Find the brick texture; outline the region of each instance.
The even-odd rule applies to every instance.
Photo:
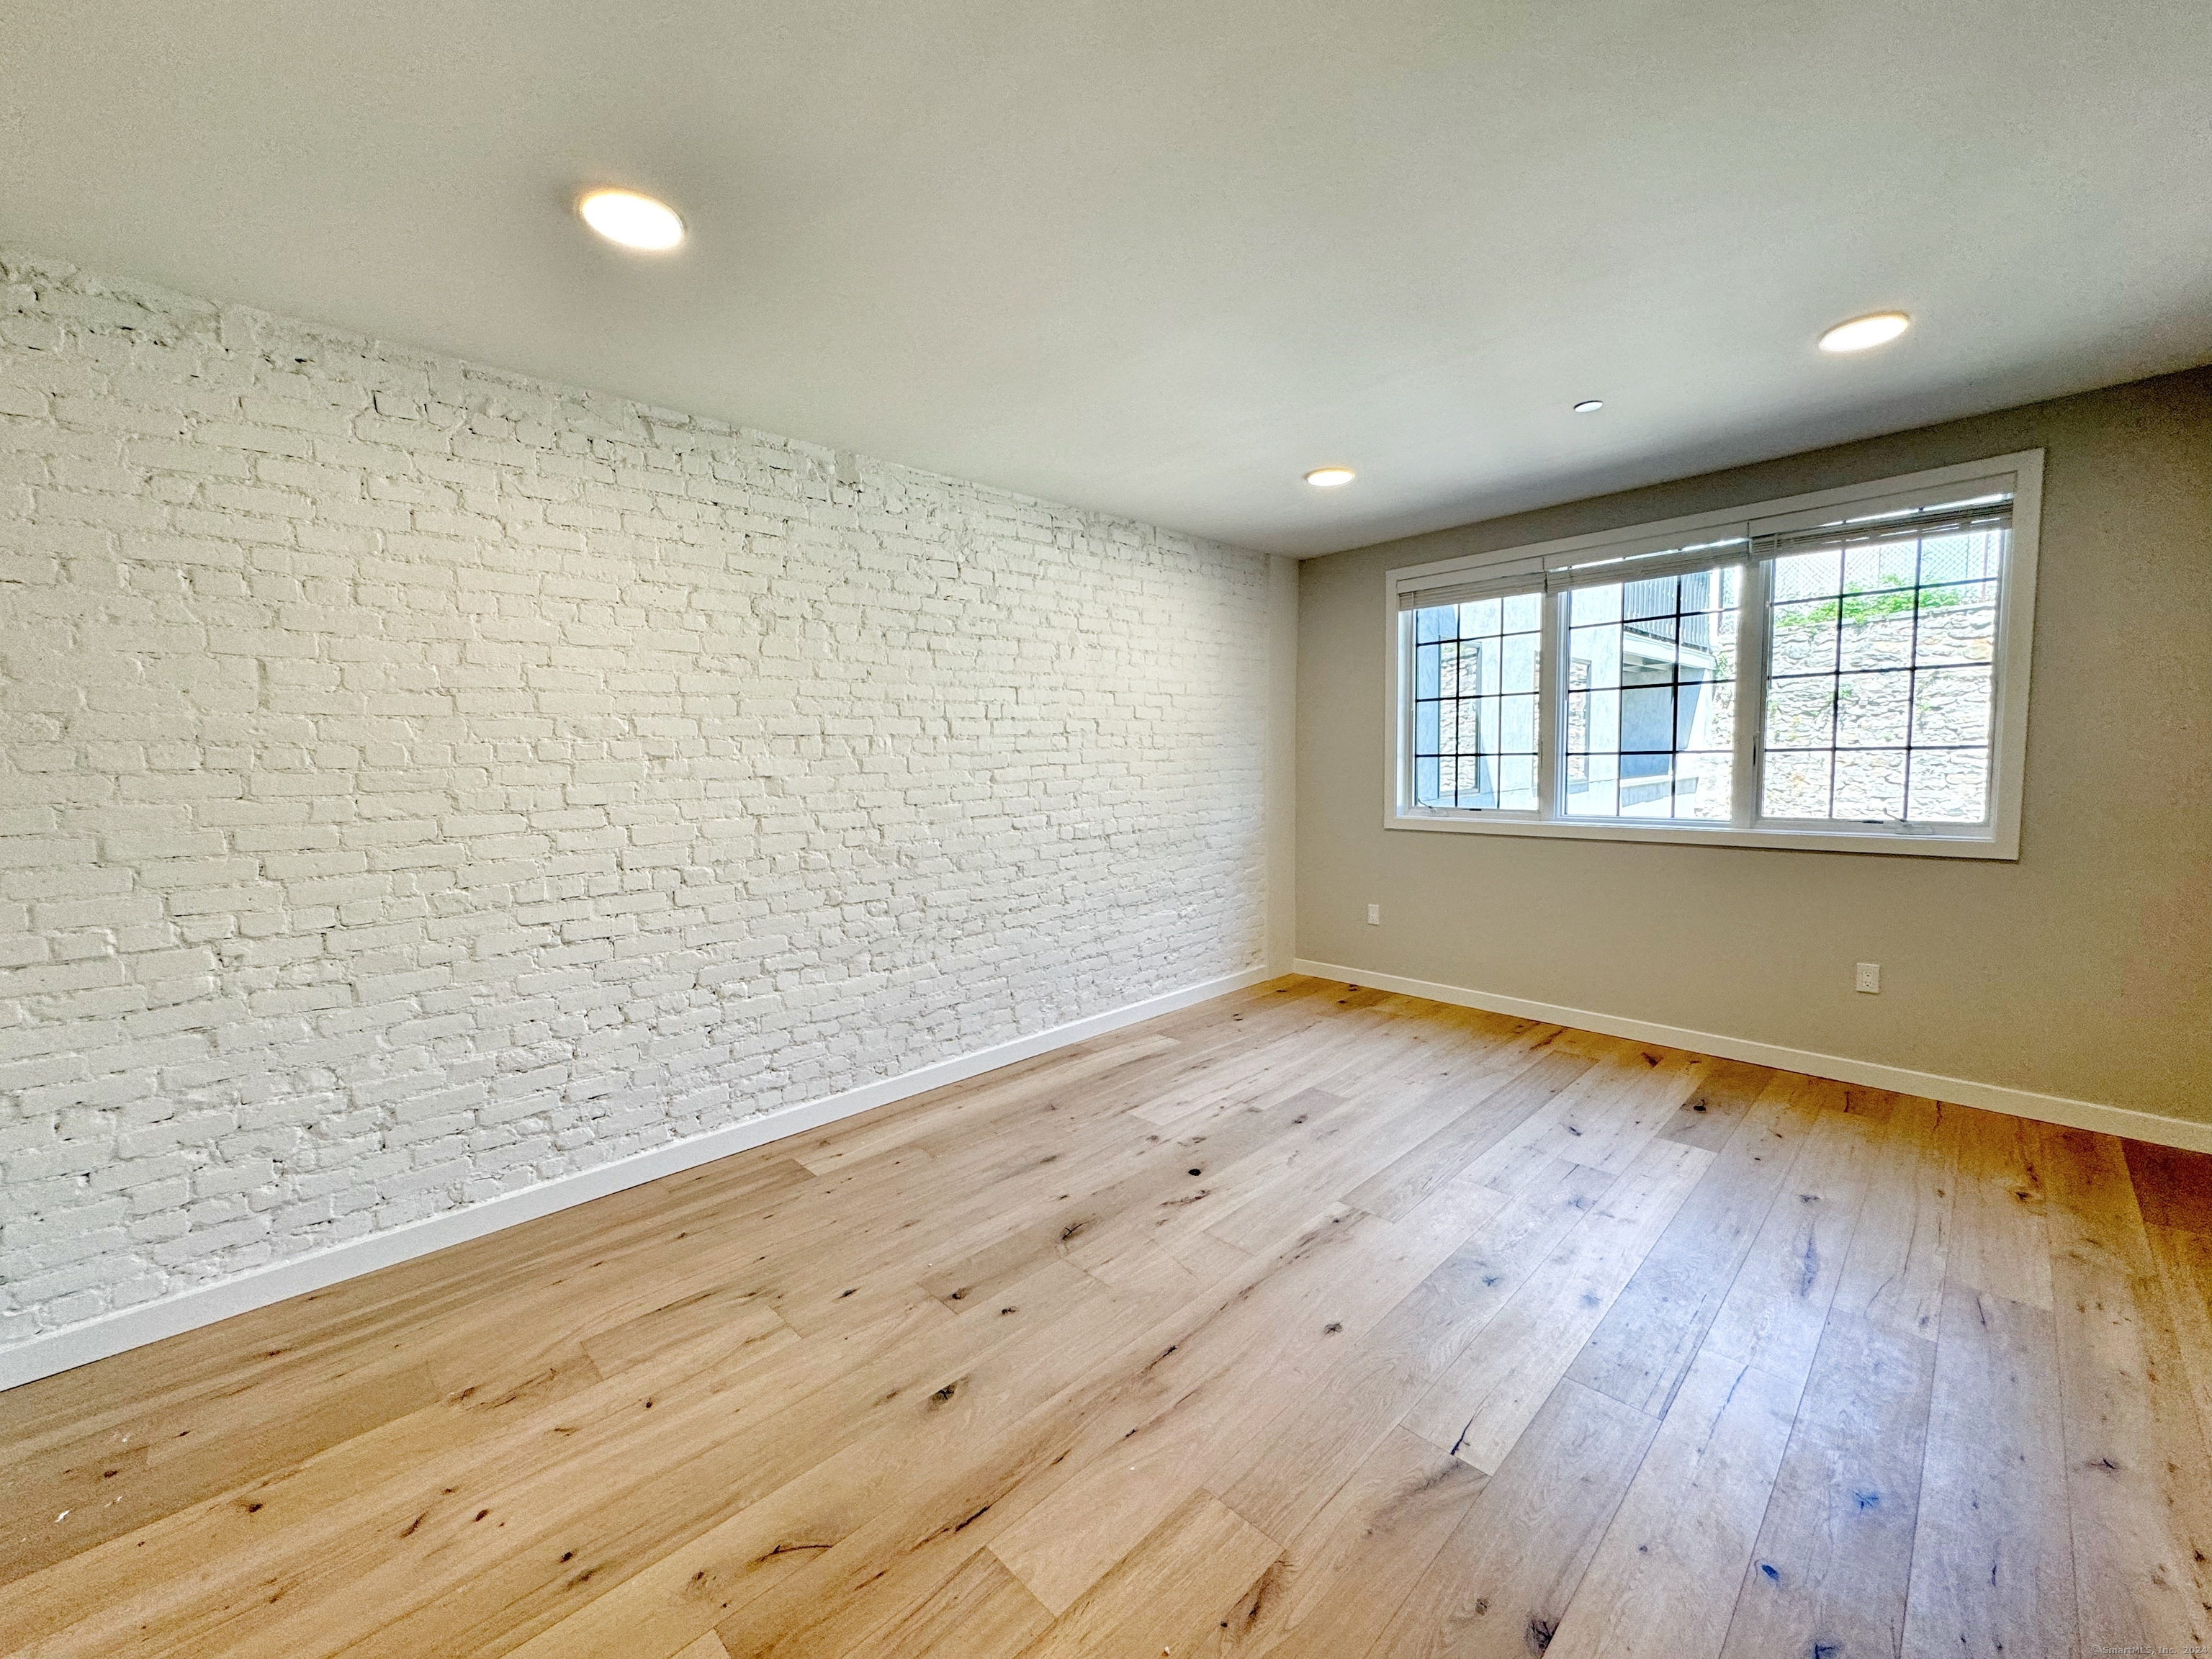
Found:
[[[0,1340],[11,1341],[1259,963],[1266,930],[1267,558],[1192,538],[306,325],[0,256]]]

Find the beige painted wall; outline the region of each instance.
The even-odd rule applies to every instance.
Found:
[[[1298,667],[1297,939],[1303,958],[2183,1118],[2212,1121],[2212,370],[2200,370],[1308,561],[1302,568]],[[1430,833],[1383,829],[1384,572],[1401,566],[1753,501],[2038,447],[2047,449],[2021,851],[2018,863]],[[1853,963],[1883,963],[1882,995],[1852,991]],[[1382,927],[1364,925],[1367,903],[1382,905]]]

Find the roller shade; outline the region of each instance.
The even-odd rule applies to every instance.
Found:
[[[1609,583],[1646,580],[1742,562],[1753,556],[1748,531],[1702,530],[1696,544],[1623,544],[1544,556],[1510,559],[1437,578],[1425,585],[1401,584],[1397,597],[1400,610],[1450,605],[1486,598],[1557,591]]]
[[[1875,547],[1909,544],[1942,537],[2010,529],[2013,517],[2013,495],[2009,492],[1973,499],[1856,515],[1845,520],[1770,529],[1753,526],[1753,556],[1761,559],[1837,550],[1861,550]]]
[[[1400,611],[1450,605],[1486,599],[1656,579],[1807,552],[1905,544],[1950,535],[2009,529],[2013,519],[2012,479],[2008,477],[1963,486],[1974,493],[1935,503],[1872,500],[1841,509],[1832,507],[1729,526],[1704,526],[1693,542],[1632,541],[1547,554],[1511,555],[1458,571],[1401,579],[1395,598]]]

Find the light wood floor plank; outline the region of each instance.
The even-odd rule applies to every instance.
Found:
[[[2053,1254],[2053,1287],[2077,1598],[2082,1627],[2114,1647],[2212,1650],[2212,1468],[2121,1144],[2112,1137],[2045,1127],[2040,1138]]]
[[[1601,1204],[1620,1179],[1564,1160],[1558,1160],[1468,1237],[1452,1254],[1409,1291],[1363,1340],[1370,1349],[1398,1358],[1409,1368],[1434,1377],[1456,1358],[1549,1255],[1563,1237]]]
[[[1511,1194],[1555,1159],[1562,1158],[1620,1172],[1612,1138],[1616,1124],[1627,1121],[1632,1145],[1657,1133],[1671,1113],[1696,1090],[1702,1079],[1702,1065],[1660,1048],[1569,1032],[1547,1045],[1556,1053],[1594,1059],[1592,1066],[1526,1115],[1468,1166],[1477,1177]]]
[[[1720,1653],[1794,1422],[1802,1385],[1729,1357],[1706,1352],[1693,1364],[1569,1604],[1547,1650],[1548,1659],[1631,1659],[1641,1655],[1700,1659]]]
[[[1835,1315],[1867,1318],[1899,1334],[1936,1340],[1948,1262],[1957,1160],[1958,1115],[1932,1101],[1899,1096],[1893,1100],[1887,1131],[1868,1165],[1867,1196],[1832,1308]]]
[[[2157,1262],[2160,1285],[2176,1336],[2183,1372],[2197,1404],[2200,1426],[2209,1442],[2212,1440],[2212,1234],[2170,1227],[2148,1228],[2148,1237]]]
[[[2074,1655],[2081,1650],[2053,1318],[2050,1311],[1955,1283],[1948,1286],[1942,1319],[1902,1653],[1914,1659],[1970,1653]]]
[[[1012,1659],[1051,1624],[1051,1616],[988,1551],[979,1549],[945,1584],[881,1632],[848,1650],[853,1659],[920,1659],[957,1653],[969,1659]]]
[[[2037,1164],[2039,1144],[2034,1126],[2022,1120],[1966,1108],[1951,1108],[1960,1121],[1954,1206],[1954,1234],[1946,1276],[1966,1287],[2045,1311],[2052,1307],[2049,1236],[2044,1221],[2045,1197]]]
[[[1098,1655],[1188,1652],[1224,1622],[1281,1553],[1281,1547],[1209,1494],[1194,1493],[1023,1652],[1023,1659],[1095,1659]]]
[[[1801,1384],[1807,1377],[1846,1263],[1871,1174],[1873,1154],[1886,1125],[1887,1101],[1871,1113],[1839,1085],[1805,1079],[1802,1085],[1823,1100],[1824,1109],[1736,1275],[1705,1339],[1703,1352],[1735,1358]]]
[[[1055,1614],[1064,1611],[1203,1482],[1229,1474],[1250,1443],[1250,1431],[1289,1405],[1302,1383],[1284,1357],[1287,1349],[1336,1343],[1327,1328],[1337,1279],[1360,1267],[1361,1230],[1388,1224],[1360,1216],[1339,1225],[1327,1223],[1231,1290],[1178,1329],[1155,1331],[1128,1358],[1138,1366],[1137,1386],[1097,1413],[1097,1423],[1067,1459],[1074,1469],[992,1543],[994,1552]]]
[[[1576,1054],[1534,1051],[1528,1065],[1480,1094],[1464,1111],[1343,1194],[1347,1203],[1393,1220],[1398,1218],[1486,1152],[1502,1136],[1591,1068],[1592,1061]]]
[[[1274,1168],[1270,1180],[1246,1182],[1241,1201],[1227,1213],[1204,1224],[1214,1235],[1248,1249],[1258,1248],[1334,1203],[1404,1151],[1463,1113],[1468,1098],[1526,1067],[1542,1028],[1526,1028],[1510,1036],[1492,1022],[1444,1033],[1423,1053],[1407,1053],[1401,1062],[1330,1078],[1326,1083],[1345,1102],[1317,1126],[1310,1155]]]
[[[1819,1104],[1792,1077],[1771,1074],[1765,1087],[1578,1356],[1568,1373],[1575,1380],[1656,1417],[1663,1416],[1820,1120]]]
[[[1780,1655],[1887,1655],[1899,1651],[1908,1594],[1920,1480],[1935,1365],[1935,1344],[1916,1334],[1902,1335],[1872,1319],[1838,1313],[1831,1316],[1739,1595],[1723,1650],[1724,1659],[1769,1659]]]
[[[1711,1161],[1712,1154],[1674,1140],[1652,1140],[1641,1161],[1560,1243],[1407,1414],[1407,1426],[1487,1472],[1498,1468]]]
[[[1316,1515],[1288,1539],[1282,1557],[1239,1605],[1216,1638],[1208,1638],[1197,1651],[1248,1659],[1355,1659],[1370,1645],[1480,1495],[1486,1478],[1466,1464],[1402,1430],[1393,1430],[1382,1439]]]
[[[1513,1659],[1547,1648],[1650,1445],[1657,1420],[1571,1382],[1562,1381],[1369,1650],[1372,1659]]]
[[[2124,1142],[2130,1180],[2142,1219],[2147,1226],[2188,1231],[2212,1237],[2212,1158],[2138,1141]]]
[[[1773,1074],[1769,1068],[1737,1060],[1710,1060],[1699,1086],[1677,1109],[1675,1116],[1661,1132],[1670,1137],[1718,1153],[1732,1139],[1738,1124],[1771,1083]]]

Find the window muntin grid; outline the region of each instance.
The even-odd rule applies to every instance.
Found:
[[[2034,451],[1680,520],[1390,571],[1393,768],[1385,806],[1386,827],[1494,831],[1588,839],[1731,844],[2002,859],[2018,857],[2021,766],[2026,736],[2042,453]],[[1668,768],[1663,792],[1638,806],[1683,816],[1603,816],[1570,799],[1570,757],[1592,754],[1591,709],[1592,672],[1567,649],[1574,591],[1640,568],[1644,582],[1732,562],[1740,574],[1730,814],[1692,817],[1678,786],[1689,748],[1600,732],[1599,753],[1627,751]],[[1434,790],[1415,800],[1413,703],[1415,611],[1540,591],[1537,799],[1534,811],[1455,810],[1443,786],[1459,780],[1440,764]],[[1827,728],[1810,736],[1769,730],[1768,675],[1777,605],[1784,628],[1780,671],[1826,684],[1778,690],[1777,719],[1810,713]],[[1810,811],[1808,778],[1836,817],[1782,817],[1768,809],[1769,735],[1775,766],[1795,768],[1800,805]],[[1839,562],[1830,591],[1775,593],[1803,559],[1827,552]],[[1981,568],[1919,570],[1920,553],[1983,536]],[[1894,797],[1900,768],[1912,815],[1857,817],[1869,780]],[[1869,551],[1887,544],[1893,551],[1887,579],[1857,582]],[[1830,641],[1816,648],[1803,639],[1814,620],[1829,623]],[[1919,537],[1908,578],[1894,556]]]
[[[1531,812],[1538,807],[1537,769],[1539,749],[1538,665],[1542,621],[1542,595],[1534,593],[1418,609],[1413,613],[1413,764],[1414,799],[1420,806]]]
[[[1771,561],[1759,812],[1763,818],[1791,821],[1978,825],[1988,822],[1999,583],[2009,532],[2000,528],[1782,556]]]
[[[1729,566],[1643,580],[1571,588],[1565,594],[1565,709],[1562,811],[1565,817],[1726,822],[1733,817],[1736,662],[1741,587],[1741,568]]]

